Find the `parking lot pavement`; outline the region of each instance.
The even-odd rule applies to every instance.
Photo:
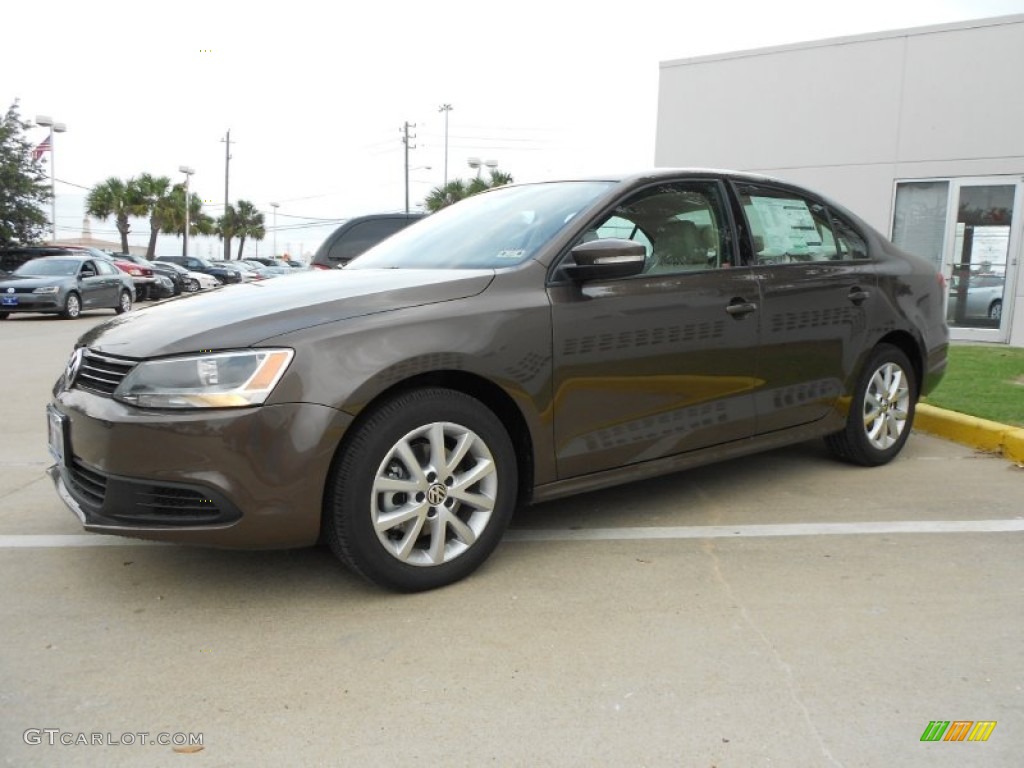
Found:
[[[492,559],[472,578],[443,590],[412,596],[386,594],[348,575],[323,549],[264,553],[226,552],[85,537],[41,473],[47,461],[42,407],[75,337],[99,319],[70,322],[23,321],[0,324],[0,352],[25,363],[3,379],[0,518],[0,765],[236,765],[671,766],[1018,766],[1024,732],[1024,557],[1024,472],[1012,463],[918,433],[895,463],[871,471],[835,463],[814,443],[523,510]],[[922,733],[934,721],[996,721],[986,742],[921,742]],[[203,751],[183,756],[159,734],[202,734]],[[122,744],[60,745],[84,738]]]

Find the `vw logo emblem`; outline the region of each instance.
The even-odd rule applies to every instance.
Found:
[[[68,362],[65,369],[65,388],[70,388],[73,384],[80,370],[84,353],[84,349],[80,348],[75,350]]]
[[[15,288],[11,287],[7,287],[6,291],[8,294],[12,294],[15,293]]]
[[[447,489],[445,485],[436,482],[435,484],[431,485],[427,492],[427,501],[432,506],[437,506],[443,504],[447,497]]]

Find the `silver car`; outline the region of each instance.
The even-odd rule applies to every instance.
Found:
[[[5,319],[13,312],[59,313],[66,319],[75,319],[86,309],[113,308],[118,315],[131,310],[134,299],[134,288],[131,278],[106,260],[87,256],[70,254],[66,256],[49,256],[32,259],[0,279],[0,319]]]

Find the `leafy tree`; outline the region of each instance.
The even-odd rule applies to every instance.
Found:
[[[32,125],[22,121],[19,116],[17,99],[0,120],[0,246],[16,243],[29,243],[37,241],[46,229],[47,218],[41,206],[51,200],[51,192],[41,162],[32,158],[32,144],[24,138],[23,132]]]
[[[242,259],[246,239],[250,237],[260,242],[264,237],[266,233],[263,214],[257,210],[252,202],[240,199],[237,204],[236,213],[237,218],[236,225],[236,233],[239,238],[238,258]]]
[[[113,217],[121,237],[122,252],[129,252],[127,237],[130,230],[130,217],[147,215],[146,203],[134,179],[123,181],[115,177],[111,177],[93,187],[88,194],[86,200],[86,209],[89,216],[102,220]]]
[[[140,203],[145,209],[150,221],[150,236],[146,254],[146,258],[152,260],[155,254],[157,238],[161,230],[169,232],[171,220],[173,216],[172,183],[168,177],[155,177],[147,173],[143,173],[134,180],[134,187],[140,199]],[[184,198],[181,202],[183,212]]]
[[[512,183],[514,180],[511,174],[495,169],[491,169],[488,179],[477,177],[468,182],[461,179],[455,179],[442,186],[434,188],[425,199],[424,203],[428,211],[435,212],[462,199],[490,189]]]

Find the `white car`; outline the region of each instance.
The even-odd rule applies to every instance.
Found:
[[[184,291],[192,293],[202,290],[206,290],[218,287],[221,283],[214,277],[204,273],[189,270],[184,277]]]

